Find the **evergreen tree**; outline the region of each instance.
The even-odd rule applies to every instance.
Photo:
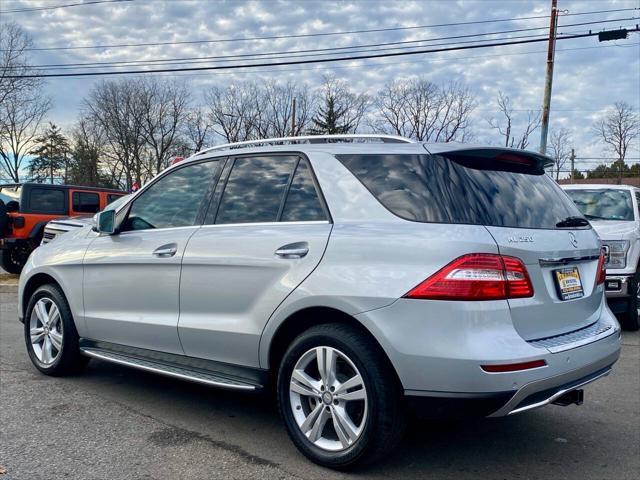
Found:
[[[62,183],[66,183],[68,160],[70,149],[68,140],[62,133],[59,127],[50,122],[48,127],[43,134],[35,139],[36,148],[30,152],[34,156],[29,162],[29,175],[32,180],[39,182],[48,181],[53,184],[56,178],[62,178]]]
[[[309,129],[309,133],[314,135],[329,134],[347,134],[353,130],[353,125],[347,121],[345,124],[345,116],[348,108],[336,106],[336,99],[332,96],[325,97],[325,106],[319,108],[317,115],[312,118],[312,122],[313,126]]]

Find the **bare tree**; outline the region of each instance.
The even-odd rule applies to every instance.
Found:
[[[308,131],[313,134],[334,134],[355,133],[359,127],[369,108],[371,101],[368,95],[355,93],[345,81],[338,79],[334,76],[325,76],[319,92],[317,112],[311,120],[311,125]]]
[[[558,180],[562,169],[564,168],[571,155],[571,135],[569,130],[565,128],[561,128],[558,130],[552,130],[547,151],[548,155],[554,160],[554,164],[551,170],[556,180]]]
[[[476,105],[474,97],[468,88],[457,82],[452,82],[442,87],[422,78],[408,80],[396,80],[389,83],[378,93],[375,102],[378,117],[374,124],[374,129],[423,141],[441,142],[464,141],[469,132],[470,116]]]
[[[529,137],[540,127],[541,121],[541,116],[539,111],[531,110],[527,111],[527,117],[524,123],[524,128],[519,135],[514,134],[514,130],[519,124],[514,118],[514,112],[509,97],[500,91],[498,97],[498,107],[504,118],[502,122],[494,118],[489,119],[488,122],[492,128],[496,129],[504,139],[504,143],[506,147],[521,149],[526,149],[529,144]]]
[[[595,127],[596,132],[607,147],[607,149],[613,153],[621,163],[624,163],[629,148],[633,144],[640,134],[640,119],[637,112],[635,112],[632,106],[625,102],[616,102],[613,111],[600,121]]]
[[[183,124],[183,138],[187,150],[193,153],[197,152],[208,146],[211,139],[212,127],[202,107],[198,106],[187,112]]]
[[[4,99],[0,106],[0,168],[12,181],[19,182],[21,172],[25,158],[31,151],[43,120],[51,105],[50,100],[38,89],[29,88],[14,91]]]
[[[95,86],[84,101],[84,117],[93,124],[95,129],[103,132],[108,147],[105,153],[111,164],[110,169],[114,175],[120,168],[124,176],[123,186],[129,190],[135,182],[141,182],[147,173],[145,167],[145,150],[147,143],[144,134],[145,103],[140,85],[136,80],[131,79],[116,81],[105,81]]]
[[[2,104],[9,96],[22,90],[35,89],[41,85],[41,80],[32,78],[22,77],[30,71],[27,53],[28,49],[32,47],[32,40],[21,27],[14,23],[5,23],[0,25],[0,104]]]
[[[148,167],[150,175],[157,174],[167,166],[169,158],[176,155],[176,141],[186,117],[189,98],[188,91],[184,83],[160,81],[155,78],[148,78],[140,81],[139,90],[141,94],[142,133],[150,151],[151,163]]]
[[[280,83],[273,81],[267,81],[260,87],[260,94],[258,100],[261,106],[256,106],[256,110],[260,113],[257,125],[259,138],[294,136],[299,135],[308,128],[315,106],[315,97],[306,85],[300,85],[294,82]],[[296,104],[295,109],[295,126],[293,109],[294,99]]]
[[[254,139],[259,135],[258,128],[260,113],[259,90],[256,84],[251,82],[233,84],[229,88],[214,87],[205,93],[206,106],[208,111],[208,116],[214,132],[230,143]]]

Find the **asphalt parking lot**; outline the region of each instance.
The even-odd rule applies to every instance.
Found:
[[[610,376],[586,388],[584,406],[550,407],[508,418],[460,422],[417,423],[412,426],[400,448],[385,461],[360,472],[348,474],[322,469],[304,460],[289,441],[270,398],[223,391],[177,381],[93,360],[83,375],[70,378],[49,378],[38,373],[30,364],[23,345],[22,325],[17,322],[15,280],[0,273],[0,479],[246,479],[332,479],[336,478],[449,479],[481,478],[494,479],[631,479],[640,476],[640,334],[624,334],[622,356]]]

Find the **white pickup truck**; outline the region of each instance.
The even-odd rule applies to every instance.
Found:
[[[618,314],[623,328],[630,330],[638,330],[640,326],[639,314],[640,310],[640,274],[639,270],[640,244],[640,189],[633,186],[601,184],[562,185],[562,187],[575,203],[584,216],[588,219],[599,236],[607,254],[605,291],[609,307],[614,313]]]

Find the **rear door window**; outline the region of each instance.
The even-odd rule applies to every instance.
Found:
[[[100,208],[99,201],[99,196],[97,193],[87,192],[72,192],[72,209],[74,212],[85,213],[94,213],[98,212]]]
[[[61,189],[47,188],[31,188],[29,196],[29,210],[39,213],[58,214],[66,214],[65,195],[65,191]]]
[[[578,209],[542,169],[514,163],[499,162],[490,158],[472,157],[457,155],[386,155],[337,155],[338,159],[359,179],[384,206],[397,216],[411,221],[435,223],[471,224],[504,227],[554,229],[559,222],[570,216],[580,216]]]
[[[277,222],[286,190],[298,160],[298,156],[261,156],[255,157],[236,158],[224,189],[215,221],[216,224]]]

